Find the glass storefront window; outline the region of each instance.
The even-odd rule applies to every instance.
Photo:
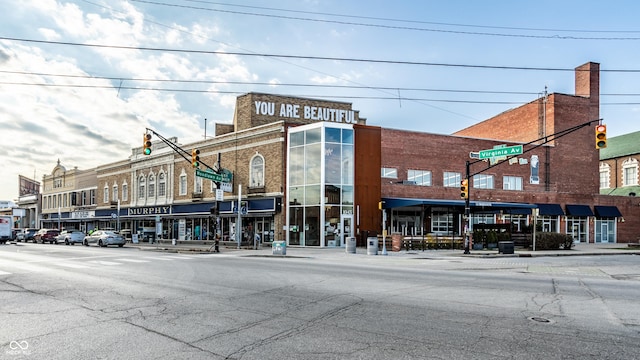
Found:
[[[321,144],[315,144],[304,147],[306,148],[304,162],[305,173],[306,177],[304,183],[307,184],[319,184],[321,181]]]
[[[341,184],[341,144],[326,144],[325,147],[324,158],[325,156],[325,183],[332,184]]]
[[[320,203],[320,186],[318,185],[312,185],[310,186],[305,186],[305,199],[304,204],[307,205],[319,205]]]

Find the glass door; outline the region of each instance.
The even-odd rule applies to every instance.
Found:
[[[353,219],[353,215],[341,215],[340,226],[340,235],[336,239],[336,246],[340,247],[344,247],[349,237],[353,237],[353,225],[352,227]]]

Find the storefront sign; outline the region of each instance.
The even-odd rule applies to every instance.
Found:
[[[91,218],[95,217],[95,211],[75,211],[71,212],[71,218],[74,219],[82,219]]]
[[[127,213],[129,216],[152,215],[166,215],[171,214],[171,206],[158,206],[154,207],[147,207],[133,208],[129,208]]]
[[[353,110],[347,110],[324,107],[308,106],[309,105],[301,106],[297,104],[279,104],[272,102],[255,101],[255,111],[257,115],[277,116],[280,118],[291,118],[322,121],[338,122],[343,123],[356,123],[355,114]]]

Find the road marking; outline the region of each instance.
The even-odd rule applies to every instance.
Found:
[[[13,273],[2,271],[0,269],[0,276],[5,275],[9,275]]]
[[[178,256],[170,255],[165,256],[168,258],[175,259],[181,259],[179,260],[188,259],[194,259],[194,257],[187,256],[183,256],[177,255]]]
[[[148,260],[130,259],[124,258],[120,258],[122,259],[115,259],[116,261],[120,261],[134,263],[146,263],[150,261]]]
[[[91,261],[87,261],[90,263],[100,265],[105,265],[110,266],[117,265],[121,265],[121,263],[108,261],[97,260],[93,260]]]
[[[89,268],[89,266],[82,265],[73,263],[54,263],[54,265],[59,266],[71,268],[80,269],[85,268]]]
[[[144,257],[145,259],[156,260],[167,261],[171,261],[175,260],[175,259],[164,257]]]

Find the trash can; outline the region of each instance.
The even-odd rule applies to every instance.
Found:
[[[272,255],[286,255],[286,242],[284,241],[273,241],[272,244]]]
[[[402,246],[402,234],[395,233],[397,234],[392,234],[392,251],[394,252],[398,252],[401,250]]]
[[[346,253],[350,253],[355,254],[356,252],[356,238],[354,237],[349,237],[347,238],[346,249]]]
[[[514,254],[514,242],[512,241],[502,241],[498,242],[498,249],[499,253],[508,254]]]
[[[377,237],[368,237],[367,240],[367,255],[377,255],[378,251],[378,241]]]

